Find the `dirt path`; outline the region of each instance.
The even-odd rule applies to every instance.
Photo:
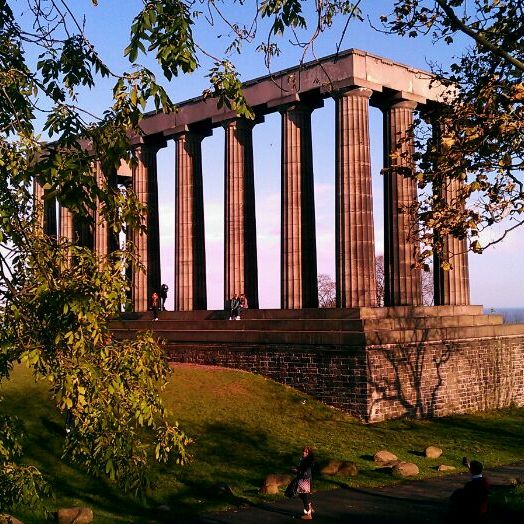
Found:
[[[320,524],[350,523],[355,524],[374,524],[443,523],[445,517],[449,495],[456,489],[464,485],[468,478],[467,473],[438,478],[406,482],[399,485],[372,489],[341,488],[331,491],[325,491],[313,494],[313,503],[315,508],[314,521]],[[264,504],[227,512],[205,515],[193,521],[194,524],[283,524],[293,522],[300,522],[301,500],[293,499]],[[507,485],[512,478],[524,478],[524,462],[518,465],[495,468],[485,471],[493,487]]]

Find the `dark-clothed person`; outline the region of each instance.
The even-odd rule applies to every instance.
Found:
[[[239,297],[237,293],[235,293],[231,299],[230,304],[230,315],[229,320],[231,320],[240,319],[239,312],[240,305],[240,301]]]
[[[304,507],[303,514],[301,517],[302,520],[313,520],[313,510],[310,496],[312,479],[312,472],[314,464],[314,455],[311,447],[305,446],[302,452],[302,457],[297,468],[292,468],[296,475],[286,490],[286,496],[291,497],[297,495],[301,498]]]
[[[489,486],[489,482],[483,475],[483,464],[475,460],[470,462],[465,458],[464,463],[470,471],[471,475],[471,480],[466,483],[464,487],[455,491],[450,498],[451,505],[452,521],[463,524],[468,523],[479,523],[486,522],[488,506]]]
[[[169,288],[166,284],[162,284],[160,291],[161,304],[161,308],[159,308],[163,311],[165,311],[165,303],[166,301]]]

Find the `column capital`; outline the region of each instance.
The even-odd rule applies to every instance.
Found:
[[[132,149],[136,149],[141,148],[155,150],[157,151],[167,146],[167,142],[165,138],[161,136],[153,140],[150,140],[143,136],[138,135],[134,135],[130,140],[130,144]]]
[[[383,110],[387,110],[399,108],[403,108],[411,110],[415,110],[418,106],[420,102],[402,97],[400,93],[387,99],[382,102],[381,107]]]
[[[284,114],[292,111],[306,113],[310,114],[316,109],[324,107],[324,102],[321,98],[317,100],[309,101],[300,101],[292,102],[288,104],[281,105],[278,110],[282,114]]]
[[[185,124],[181,124],[167,129],[163,131],[163,134],[166,139],[171,139],[178,140],[183,137],[189,135],[197,139],[202,140],[207,137],[212,135],[212,129],[211,125],[203,124],[189,125]]]
[[[235,116],[221,122],[221,125],[225,128],[236,126],[237,127],[253,128],[256,125],[264,122],[265,120],[264,115],[258,115],[253,119],[251,120],[244,117]]]
[[[373,93],[373,90],[363,87],[358,87],[352,86],[339,91],[332,95],[334,99],[349,96],[357,96],[365,98],[370,98]]]

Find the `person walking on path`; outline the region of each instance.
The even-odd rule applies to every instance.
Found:
[[[153,312],[153,320],[156,321],[158,320],[158,311],[160,307],[160,298],[158,294],[159,293],[153,292],[151,298],[151,308]]]
[[[161,310],[164,311],[166,310],[165,305],[165,304],[167,297],[168,289],[169,289],[168,285],[162,283],[160,291],[161,305]]]
[[[314,456],[312,448],[308,446],[303,448],[301,460],[297,468],[293,468],[293,471],[297,474],[286,490],[286,496],[293,496],[297,493],[303,502],[304,509],[304,513],[301,517],[302,520],[312,520],[313,509],[310,496],[312,479],[312,471],[314,464]]]
[[[240,301],[239,297],[237,293],[235,293],[231,299],[230,304],[230,315],[229,320],[238,320],[240,319],[239,315]]]

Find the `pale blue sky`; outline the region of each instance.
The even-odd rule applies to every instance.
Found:
[[[260,306],[265,307],[279,307],[280,237],[280,119],[278,114],[271,114],[254,131],[255,173]],[[313,112],[313,124],[318,272],[334,275],[334,104],[329,98],[323,108]],[[523,306],[523,284],[516,271],[524,262],[524,241],[522,231],[518,229],[503,243],[481,255],[470,254],[471,293],[473,303],[489,306]],[[224,158],[223,129],[217,129],[203,143],[203,160],[207,264],[208,308],[221,308],[223,303],[223,165]],[[86,14],[86,32],[103,58],[118,73],[129,67],[122,54],[127,42],[131,20],[143,4],[136,0],[99,0],[99,6],[94,8],[89,0],[71,2],[77,12]],[[413,39],[385,35],[372,29],[367,22],[350,24],[341,49],[357,48],[426,70],[432,61],[448,64],[453,52],[458,52],[458,48],[432,42],[430,37]],[[172,142],[158,154],[161,237],[162,280],[173,290],[174,210],[174,147]],[[376,244],[377,255],[383,250],[382,182],[380,173],[382,158],[382,117],[378,110],[372,109],[370,117]],[[198,96],[207,85],[205,75],[211,62],[204,60],[200,71],[164,84],[175,102]],[[253,49],[265,37],[264,24],[259,24],[259,38],[240,55],[231,56],[242,78],[246,80],[266,74],[262,56]],[[223,26],[210,28],[202,17],[195,33],[200,43],[215,56],[222,56],[226,43],[226,30]],[[101,81],[93,92],[80,94],[81,105],[99,114],[110,102],[111,81]],[[315,51],[318,58],[335,52],[342,25],[338,24],[317,42]],[[274,60],[273,71],[295,65],[301,57],[301,50],[284,42],[282,55]],[[378,16],[387,12],[391,2],[366,0],[363,4],[374,24],[378,26]],[[238,3],[228,13],[247,21]],[[161,75],[154,61],[143,59],[143,63]],[[25,2],[19,0],[20,22],[24,21]],[[172,308],[172,292],[167,304]]]

